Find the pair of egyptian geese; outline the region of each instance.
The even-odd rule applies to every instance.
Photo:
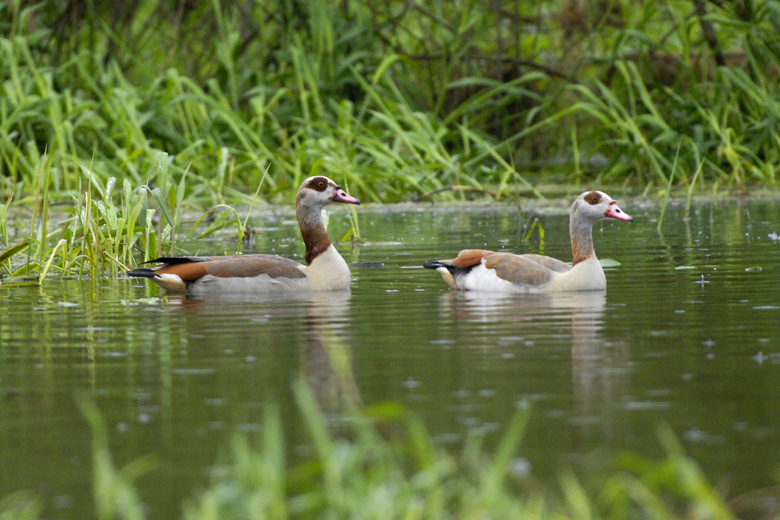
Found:
[[[332,244],[321,218],[321,210],[330,203],[361,204],[358,200],[348,194],[332,180],[324,176],[313,176],[303,182],[296,196],[296,215],[306,250],[305,257],[306,265],[277,255],[257,254],[223,257],[166,257],[155,260],[157,267],[136,269],[128,272],[129,276],[149,278],[170,293],[205,294],[250,294],[347,290],[351,285],[351,275],[348,265]],[[477,249],[462,250],[454,259],[424,263],[424,267],[437,270],[452,289],[463,290],[523,293],[536,292],[606,290],[606,279],[593,247],[592,226],[598,219],[609,218],[630,222],[633,218],[621,210],[612,198],[600,191],[591,191],[580,194],[571,206],[569,226],[574,260],[571,265],[557,259],[537,254],[515,254]]]

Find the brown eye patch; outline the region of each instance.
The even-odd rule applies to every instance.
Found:
[[[597,205],[601,200],[601,195],[597,192],[593,191],[585,195],[585,201],[592,205]]]
[[[328,179],[324,177],[314,177],[307,183],[307,187],[316,191],[321,192],[325,190],[328,186]]]

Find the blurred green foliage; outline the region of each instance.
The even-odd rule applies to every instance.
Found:
[[[62,0],[35,4],[13,0],[0,5],[0,90],[0,185],[17,196],[31,193],[39,169],[49,163],[52,195],[82,188],[80,168],[86,166],[103,178],[116,177],[140,185],[154,175],[156,153],[168,153],[174,177],[190,170],[187,199],[205,205],[240,199],[253,191],[267,168],[262,196],[289,200],[301,179],[316,171],[347,182],[358,197],[377,201],[406,200],[450,185],[490,188],[500,196],[530,190],[536,182],[605,182],[665,186],[675,170],[684,185],[701,166],[701,180],[738,185],[775,182],[779,112],[777,80],[779,7],[773,2],[638,1],[634,0],[437,1],[213,0],[209,2],[146,0],[123,2]],[[448,192],[450,197],[464,197],[466,192]],[[679,146],[678,164],[671,162]]]

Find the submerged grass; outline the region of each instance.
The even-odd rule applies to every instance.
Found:
[[[386,404],[350,412],[351,419],[335,432],[328,424],[308,386],[300,381],[295,387],[295,398],[313,454],[293,464],[279,410],[269,406],[257,439],[237,434],[226,451],[226,458],[207,486],[182,504],[182,517],[188,520],[256,518],[400,518],[586,519],[607,518],[681,519],[685,518],[734,519],[724,500],[703,475],[696,463],[685,455],[672,434],[663,428],[658,435],[667,455],[659,460],[648,460],[630,454],[622,457],[608,476],[586,486],[568,470],[561,473],[558,490],[544,490],[530,475],[516,472],[518,451],[528,419],[528,412],[517,413],[493,448],[486,449],[483,437],[471,436],[457,454],[438,446],[417,418],[398,405]],[[97,409],[85,399],[81,401],[82,411],[92,429],[93,492],[98,520],[146,518],[141,496],[132,483],[137,478],[154,470],[155,462],[147,456],[117,469],[108,448],[108,431]],[[0,518],[34,518],[43,504],[32,495],[13,495],[0,502]]]

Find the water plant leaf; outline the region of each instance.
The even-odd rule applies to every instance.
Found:
[[[9,247],[4,251],[0,255],[0,265],[1,265],[9,260],[14,256],[20,253],[25,250],[31,245],[32,241],[30,238],[26,238]]]
[[[44,266],[40,273],[39,278],[39,282],[41,285],[47,276],[50,269],[53,261],[57,253],[62,249],[67,247],[68,243],[66,239],[61,239],[52,251],[44,265]]]

